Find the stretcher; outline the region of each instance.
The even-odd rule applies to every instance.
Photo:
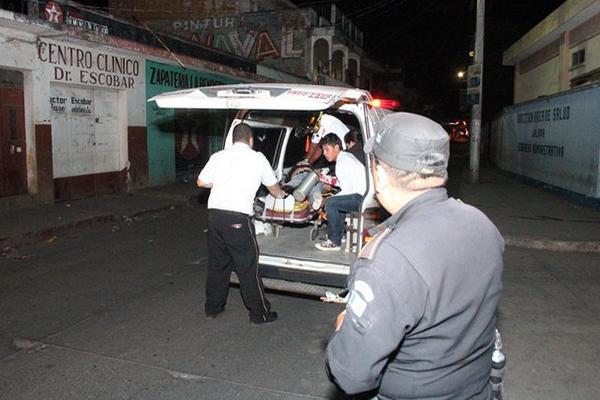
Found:
[[[287,222],[293,224],[305,224],[311,221],[315,216],[317,212],[311,209],[307,202],[305,201],[301,203],[297,203],[293,209],[289,210],[277,210],[265,208],[260,219],[281,222]]]
[[[278,237],[279,231],[285,224],[298,225],[312,225],[309,235],[310,239],[314,240],[317,238],[322,221],[319,211],[312,208],[307,200],[299,202],[294,200],[292,195],[285,199],[275,199],[268,195],[263,201],[263,205],[255,208],[255,218],[264,223],[272,224],[274,236]]]

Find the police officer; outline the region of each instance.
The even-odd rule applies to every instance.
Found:
[[[206,292],[205,313],[207,317],[214,318],[224,311],[228,293],[230,273],[234,270],[239,279],[241,295],[249,312],[250,322],[256,324],[268,323],[277,320],[277,313],[270,310],[270,304],[265,297],[263,283],[257,272],[258,252],[253,223],[251,219],[255,194],[261,183],[265,185],[271,194],[278,199],[287,196],[280,187],[268,161],[262,153],[252,150],[254,142],[252,129],[248,124],[241,123],[235,126],[232,135],[233,146],[213,154],[199,175],[197,181],[198,187],[211,188],[208,204],[208,237],[209,267],[206,280]]]
[[[384,222],[384,230],[365,246],[351,270],[348,285],[350,292],[345,311],[338,316],[335,333],[329,342],[326,353],[329,376],[345,393],[356,393],[375,390],[379,399],[491,399],[489,380],[495,335],[496,310],[500,296],[504,241],[496,228],[486,216],[475,208],[448,197],[445,188],[449,150],[448,135],[440,125],[424,117],[408,113],[395,113],[385,117],[375,131],[375,135],[365,144],[365,151],[370,154],[371,167],[377,199],[392,216]]]

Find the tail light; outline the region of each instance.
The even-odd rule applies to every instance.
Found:
[[[396,100],[390,99],[374,99],[369,102],[370,106],[374,108],[395,109],[400,107],[400,102]]]

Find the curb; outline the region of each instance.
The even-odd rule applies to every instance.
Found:
[[[600,253],[600,241],[574,241],[554,240],[506,235],[504,238],[506,246],[537,250],[542,250],[558,252],[572,252],[595,253]]]
[[[51,227],[27,232],[8,237],[0,238],[0,248],[10,247],[15,248],[26,244],[30,244],[46,240],[54,236],[75,228],[90,226],[97,224],[109,222],[119,222],[148,214],[176,208],[188,206],[196,201],[197,196],[192,196],[182,199],[182,196],[175,196],[168,195],[160,197],[171,197],[172,200],[177,197],[179,204],[173,204],[135,212],[130,215],[118,216],[111,214],[98,215]],[[555,240],[522,236],[504,235],[505,246],[528,249],[561,252],[600,253],[600,241],[573,241]]]
[[[148,214],[160,212],[171,209],[189,206],[189,202],[182,203],[180,198],[179,204],[171,204],[159,207],[137,211],[128,215],[118,216],[114,214],[106,214],[83,218],[68,223],[17,234],[16,235],[2,238],[0,236],[0,250],[7,247],[16,248],[27,244],[31,244],[49,239],[54,236],[62,234],[76,228],[93,226],[99,224],[121,222],[125,221]]]
[[[10,247],[15,248],[27,244],[31,244],[49,239],[53,236],[60,234],[75,228],[81,227],[92,226],[96,224],[110,222],[114,222],[119,219],[113,214],[105,214],[81,219],[68,223],[47,228],[21,233],[11,237],[0,238],[0,247]]]
[[[197,203],[199,198],[199,194],[185,195],[163,193],[158,191],[146,190],[147,191],[142,191],[135,193],[146,197],[157,198],[172,201],[179,203],[184,203],[184,205],[188,205]]]

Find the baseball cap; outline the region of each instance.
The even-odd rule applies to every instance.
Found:
[[[365,143],[364,148],[365,153],[373,153],[378,159],[395,168],[424,175],[435,176],[446,178],[449,155],[449,136],[442,126],[428,118],[416,114],[404,112],[399,112],[386,115],[375,127],[375,134]]]

